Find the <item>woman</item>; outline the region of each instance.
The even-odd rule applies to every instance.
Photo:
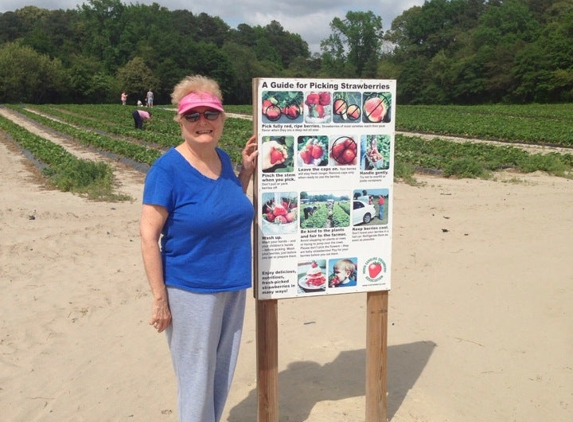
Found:
[[[254,215],[253,206],[245,194],[256,163],[256,138],[251,136],[242,152],[243,168],[236,177],[229,156],[216,146],[223,132],[225,118],[220,88],[216,82],[203,76],[188,76],[173,89],[172,100],[178,111],[175,119],[180,125],[183,142],[163,155],[153,164],[146,177],[140,226],[143,261],[153,296],[151,324],[159,333],[165,330],[178,383],[178,398],[179,420],[183,422],[219,422],[232,380],[238,354],[244,316],[246,291],[251,285],[251,226]]]
[[[147,111],[141,110],[137,110],[137,109],[132,112],[132,116],[134,120],[134,125],[136,130],[137,129],[143,130],[143,125],[144,121],[149,121],[147,122],[151,123],[152,113]]]

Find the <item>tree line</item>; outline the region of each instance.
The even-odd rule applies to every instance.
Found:
[[[119,0],[89,0],[74,10],[49,10],[31,6],[0,14],[0,102],[59,103],[118,103],[122,90],[128,94],[128,103],[135,104],[150,89],[154,91],[156,104],[169,103],[172,88],[183,76],[196,73],[209,75],[220,82],[227,104],[249,104],[252,100],[251,81],[253,77],[312,78],[366,78],[397,79],[398,102],[402,104],[461,104],[547,102],[571,102],[573,96],[573,0],[431,0],[407,10],[393,21],[390,28],[384,32],[382,18],[371,12],[347,12],[344,18],[334,18],[330,24],[331,33],[321,44],[321,52],[312,54],[301,35],[287,32],[277,20],[263,26],[239,25],[233,29],[219,17],[182,10],[169,10],[159,5],[124,4]]]

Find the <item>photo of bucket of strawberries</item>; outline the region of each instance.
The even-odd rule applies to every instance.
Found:
[[[382,92],[380,93],[365,93],[364,98],[362,119],[364,123],[387,123],[391,121],[391,93],[387,92]]]
[[[362,135],[361,140],[361,149],[362,153],[361,170],[388,170],[390,165],[391,145],[391,139],[389,135],[376,134],[378,135]]]
[[[332,143],[330,151],[330,160],[332,165],[355,165],[357,161],[357,144],[353,137],[349,136],[342,136],[335,139]]]
[[[262,193],[263,204],[261,209],[262,215],[262,230],[264,235],[274,235],[295,233],[298,225],[298,192],[274,192],[272,193]]]

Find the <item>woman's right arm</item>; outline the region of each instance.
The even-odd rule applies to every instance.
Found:
[[[164,225],[168,216],[167,210],[163,206],[143,204],[140,225],[141,248],[144,266],[147,277],[153,296],[153,303],[152,316],[149,324],[156,328],[160,332],[164,331],[171,323],[171,315],[168,304],[166,287],[164,282],[162,260],[159,245],[159,239]]]

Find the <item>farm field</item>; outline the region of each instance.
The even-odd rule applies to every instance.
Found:
[[[573,105],[492,106],[459,107],[453,106],[403,106],[398,113],[394,172],[396,178],[411,180],[416,172],[427,172],[460,178],[489,178],[498,170],[512,170],[525,173],[543,171],[560,176],[570,177],[573,166],[573,132],[568,116],[573,114]],[[125,164],[144,172],[161,153],[180,142],[179,128],[173,121],[173,110],[155,106],[153,120],[144,131],[133,129],[130,113],[133,108],[119,105],[8,105],[3,114],[17,118],[22,126],[12,138],[17,140],[29,127],[40,127],[63,139],[68,148],[83,148],[115,160],[121,159]],[[220,144],[238,165],[242,144],[253,131],[250,119],[236,118],[233,112],[246,113],[248,106],[228,106],[230,115]],[[15,128],[0,117],[1,128],[8,133]],[[56,173],[57,162],[53,162],[44,173]],[[40,162],[45,163],[46,158],[36,157]]]
[[[569,421],[573,405],[572,334],[573,270],[569,261],[573,228],[573,185],[568,147],[543,146],[515,137],[501,144],[481,142],[475,134],[451,133],[447,135],[408,134],[415,129],[402,126],[399,116],[395,165],[411,167],[414,183],[398,176],[394,188],[393,252],[388,335],[388,418],[393,422],[441,422]],[[5,315],[0,324],[0,357],[2,361],[0,411],[3,419],[13,422],[110,421],[177,421],[175,381],[165,338],[148,326],[151,302],[140,256],[138,226],[144,174],[155,156],[180,141],[172,111],[154,107],[154,123],[141,132],[132,129],[131,108],[119,106],[0,106],[0,281],[4,290],[0,303]],[[279,384],[280,420],[294,422],[364,421],[366,296],[361,293],[279,301]],[[249,295],[241,352],[234,382],[222,420],[228,422],[257,420],[255,300]],[[253,127],[249,119],[229,118],[222,146],[236,158]],[[446,177],[447,163],[458,160],[474,171]],[[91,179],[73,186],[67,183],[86,168]],[[54,175],[65,184],[55,189],[45,181]],[[242,108],[228,107],[229,112],[240,113]]]

